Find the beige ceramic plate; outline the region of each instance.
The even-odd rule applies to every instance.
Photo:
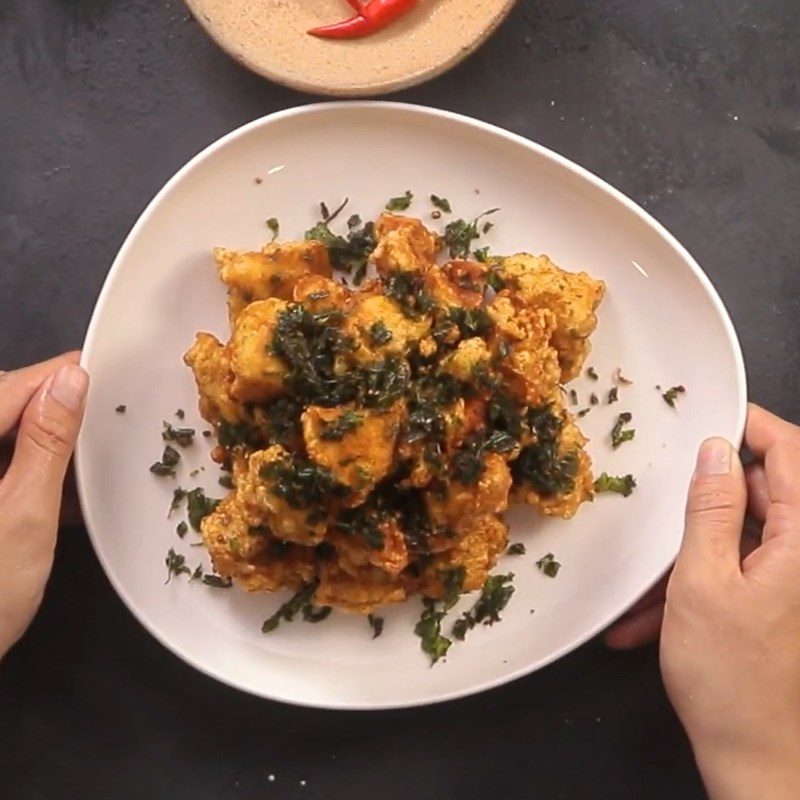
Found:
[[[244,65],[267,78],[303,91],[341,96],[381,94],[409,87],[441,74],[477,49],[502,21],[516,0],[423,0],[417,8],[385,30],[363,39],[343,41],[323,40],[307,35],[307,29],[345,19],[353,13],[346,0],[186,0],[194,15],[219,45]]]

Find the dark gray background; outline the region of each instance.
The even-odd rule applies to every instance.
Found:
[[[368,715],[315,712],[255,700],[201,677],[164,650],[133,621],[108,585],[81,530],[63,534],[55,574],[42,611],[28,636],[0,668],[0,795],[7,800],[268,798],[422,800],[505,798],[686,799],[703,797],[689,749],[661,689],[655,649],[627,655],[608,653],[598,641],[540,673],[480,697],[429,709]],[[797,410],[800,283],[796,257],[800,249],[800,7],[796,0],[524,0],[481,52],[443,78],[395,97],[484,118],[554,148],[610,181],[665,223],[698,258],[726,301],[743,342],[753,398],[789,417]],[[212,45],[176,0],[1,0],[0,25],[0,366],[7,369],[80,345],[92,307],[113,256],[139,212],[169,176],[191,156],[223,133],[258,116],[313,99],[263,81],[238,67]]]

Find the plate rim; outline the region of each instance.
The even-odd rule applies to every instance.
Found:
[[[296,116],[367,110],[384,111],[441,119],[474,128],[522,146],[593,185],[619,202],[662,238],[681,257],[697,278],[721,320],[735,363],[738,412],[732,444],[738,448],[742,442],[747,412],[747,379],[741,344],[727,308],[710,279],[690,253],[666,227],[625,194],[592,172],[551,149],[499,126],[461,114],[416,104],[369,100],[311,103],[268,114],[238,127],[203,148],[172,175],[144,208],[126,236],[107,273],[90,318],[82,348],[81,365],[86,367],[98,333],[99,321],[115,278],[134,240],[173,188],[198,165],[232,142],[256,129]],[[157,641],[185,663],[212,679],[253,696],[297,706],[329,710],[376,711],[430,706],[482,693],[513,682],[544,668],[587,643],[622,614],[626,608],[607,617],[578,637],[549,655],[513,672],[481,683],[474,687],[458,689],[432,697],[423,697],[411,700],[355,701],[332,700],[323,702],[277,695],[217,673],[166,639],[134,604],[110,565],[92,525],[83,466],[89,446],[82,428],[79,435],[74,458],[78,493],[86,529],[94,551],[109,582],[133,616]],[[658,581],[674,560],[674,555],[670,563],[649,579],[640,594],[631,600],[628,609]]]
[[[417,71],[403,77],[376,84],[362,84],[347,88],[333,88],[320,83],[293,78],[259,66],[244,52],[238,51],[226,40],[220,34],[194,5],[194,0],[184,0],[187,9],[213,43],[237,63],[251,72],[278,84],[306,93],[338,98],[379,96],[408,89],[439,77],[465,60],[483,46],[507,18],[519,0],[509,0],[480,34],[459,49],[449,58],[440,63]]]

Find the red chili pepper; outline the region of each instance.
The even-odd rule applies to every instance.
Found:
[[[366,36],[384,28],[417,5],[420,0],[370,0],[366,3],[361,0],[346,0],[357,12],[356,16],[338,23],[312,29],[307,32],[312,35],[324,38],[357,38]]]

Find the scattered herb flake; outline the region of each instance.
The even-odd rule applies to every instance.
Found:
[[[162,438],[164,441],[177,443],[180,446],[185,448],[193,444],[195,434],[195,430],[191,428],[178,428],[174,427],[169,423],[165,421],[163,423]]]
[[[233,490],[235,487],[232,474],[229,472],[223,472],[218,479],[218,484],[222,487],[229,490]]]
[[[473,253],[475,260],[481,263],[486,263],[488,259],[489,246],[485,246],[474,250]]]
[[[618,387],[615,386],[609,390],[607,402],[609,405],[614,403],[618,401]]]
[[[184,556],[176,553],[173,548],[170,548],[167,555],[165,562],[167,569],[167,579],[164,584],[168,584],[173,576],[179,576],[183,574],[191,575],[192,571],[186,565]]]
[[[552,553],[548,553],[536,562],[536,566],[548,577],[555,578],[558,574],[561,568],[561,564],[557,561]]]
[[[506,551],[508,555],[522,555],[526,554],[526,548],[525,544],[520,542],[521,543],[514,543],[509,546]]]
[[[178,510],[181,504],[185,498],[187,493],[181,488],[179,487],[173,490],[173,497],[168,512],[167,518],[170,518],[173,513]]]
[[[622,412],[618,417],[616,422],[611,431],[611,440],[613,449],[618,449],[623,443],[634,439],[636,433],[635,429],[624,429],[624,426],[628,424],[632,421],[632,414],[628,412]]]
[[[188,531],[188,524],[184,521],[180,521],[176,527],[176,532],[179,538],[184,538]]]
[[[233,582],[230,577],[226,578],[212,574],[206,574],[201,578],[204,584],[213,588],[224,589],[232,588]]]
[[[125,414],[127,410],[127,406],[123,404],[120,404],[122,405],[118,405],[115,409],[115,412],[119,414]]]
[[[569,399],[571,405],[577,405],[579,401],[578,395],[576,389],[570,389],[568,393]]]
[[[452,208],[448,199],[432,194],[430,196],[430,201],[435,208],[441,212],[449,214],[452,213]]]
[[[392,198],[387,202],[385,209],[390,212],[401,211],[407,210],[410,206],[413,196],[411,190],[407,190],[402,196]]]
[[[441,624],[446,612],[438,609],[436,602],[428,598],[423,599],[424,607],[422,614],[414,629],[415,634],[421,639],[421,649],[430,657],[432,666],[446,655],[452,643],[450,639],[441,634]]]
[[[633,476],[629,474],[622,476],[611,476],[604,472],[597,478],[594,484],[594,491],[600,493],[616,493],[621,494],[624,498],[630,496],[637,485],[637,483]]]
[[[364,415],[351,410],[347,410],[334,419],[329,422],[323,422],[320,427],[320,439],[324,441],[342,441],[346,434],[353,431],[360,426],[364,419]]]
[[[443,603],[445,612],[450,610],[458,601],[462,593],[464,582],[466,575],[466,569],[462,564],[458,566],[440,571],[439,576],[444,590]]]
[[[336,219],[341,212],[347,205],[349,202],[349,198],[344,198],[340,205],[335,209],[333,213],[329,212],[327,205],[323,202],[320,203],[320,207],[323,223],[329,223]]]
[[[182,408],[178,408],[175,412],[175,416],[180,420],[183,420],[185,417],[185,412]]]
[[[373,633],[372,638],[375,639],[381,635],[384,629],[385,622],[384,618],[377,616],[373,614],[369,614],[367,619]]]
[[[590,396],[590,400],[589,401],[592,406],[598,405],[600,401],[598,395],[594,392],[592,392]]]
[[[587,376],[592,380],[598,380],[599,376],[596,370],[592,365],[586,371]]]
[[[309,603],[302,607],[302,616],[304,621],[314,624],[323,621],[332,613],[332,606],[323,606],[318,608]]]
[[[671,408],[675,408],[677,398],[686,392],[684,385],[678,385],[672,387],[662,394],[663,399]]]
[[[161,460],[151,465],[149,469],[151,473],[160,477],[174,477],[176,473],[175,468],[180,460],[180,455],[176,449],[167,444],[164,450]]]
[[[271,232],[272,233],[272,237],[271,241],[274,242],[277,238],[279,236],[280,226],[278,219],[275,217],[271,217],[266,220],[266,225]]]
[[[471,610],[465,613],[454,623],[453,634],[456,639],[463,640],[467,632],[479,624],[492,625],[501,620],[500,613],[508,603],[515,590],[513,583],[514,573],[488,576],[485,582],[480,596]]]
[[[291,622],[296,614],[300,612],[306,605],[310,604],[317,589],[317,583],[310,583],[300,589],[291,599],[286,602],[270,617],[262,624],[262,633],[268,633],[273,631],[280,625],[281,621]]]
[[[590,406],[577,412],[577,416],[578,418],[582,418],[586,416],[591,410]]]

